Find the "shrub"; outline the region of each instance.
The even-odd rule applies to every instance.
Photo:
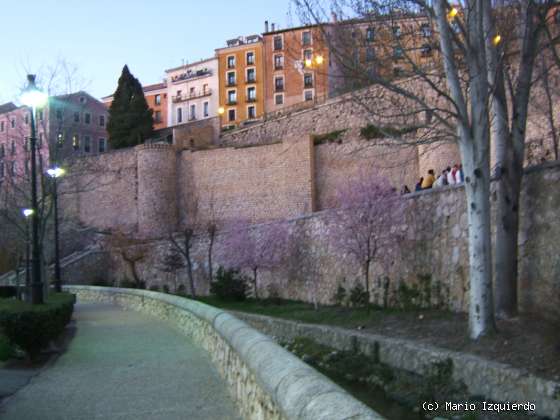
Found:
[[[14,286],[0,286],[0,298],[11,298],[16,296],[17,294],[17,288]]]
[[[186,290],[184,285],[182,284],[180,284],[177,288],[175,294],[181,296],[186,296]]]
[[[409,127],[397,128],[388,126],[384,127],[380,127],[372,124],[368,124],[368,125],[360,129],[360,135],[366,139],[370,140],[373,139],[379,139],[391,137],[401,137],[401,136],[415,131],[418,128],[414,126]]]
[[[50,295],[44,305],[33,305],[17,300],[0,300],[0,328],[11,344],[17,346],[27,353],[30,359],[35,359],[41,350],[47,346],[50,341],[58,337],[71,319],[75,299],[74,295],[66,293],[58,293]]]
[[[103,278],[95,278],[91,283],[92,286],[109,287],[110,287],[113,285],[105,279]]]
[[[363,307],[368,305],[369,299],[369,293],[365,291],[364,287],[358,283],[355,287],[350,290],[349,296],[349,300],[353,307]]]
[[[218,299],[226,301],[242,301],[246,299],[247,290],[248,288],[247,283],[242,275],[236,270],[227,270],[222,267],[219,267],[216,276],[216,280],[210,285],[210,293],[216,296]]]
[[[336,291],[335,292],[332,299],[334,304],[337,306],[341,306],[344,305],[345,301],[346,301],[347,293],[346,289],[340,284],[339,284]]]
[[[267,287],[268,296],[267,297],[267,302],[276,305],[282,304],[282,298],[280,297],[280,293],[277,285],[273,283],[270,283]]]
[[[318,145],[322,144],[331,143],[335,142],[340,144],[342,141],[339,137],[348,130],[344,129],[342,130],[338,130],[334,131],[324,134],[312,135],[312,138],[314,145]]]
[[[119,286],[120,288],[141,289],[146,289],[146,283],[142,281],[138,283],[134,281],[127,279],[123,279],[122,281],[121,279]]]

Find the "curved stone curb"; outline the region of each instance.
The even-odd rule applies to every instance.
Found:
[[[343,328],[303,323],[260,315],[235,312],[233,313],[264,333],[287,340],[300,336],[308,337],[322,344],[341,350],[357,350],[368,355],[377,354],[380,361],[392,367],[423,375],[428,373],[434,363],[441,362],[450,359],[453,363],[453,379],[464,383],[472,395],[479,395],[494,401],[509,402],[530,402],[535,404],[537,415],[556,419],[560,418],[560,383],[535,376],[526,371],[470,354],[444,349],[410,340],[354,331]]]
[[[339,420],[348,419],[384,419],[380,415],[354,398],[327,378],[278,345],[269,337],[257,331],[231,314],[202,303],[171,295],[144,290],[81,286],[64,286],[65,290],[76,294],[79,302],[86,301],[111,302],[128,309],[145,312],[171,322],[207,351],[228,385],[243,418],[264,420],[279,419]]]

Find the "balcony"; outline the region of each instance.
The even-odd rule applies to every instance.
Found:
[[[256,83],[257,80],[256,77],[250,77],[246,79],[246,83]]]
[[[231,106],[232,106],[237,104],[237,100],[235,99],[229,99],[228,101],[227,99],[226,105]]]
[[[305,82],[304,84],[304,88],[308,89],[309,88],[313,88],[313,83],[312,81],[310,82]]]
[[[178,103],[190,100],[207,96],[210,96],[212,93],[212,89],[208,88],[209,89],[203,89],[187,94],[179,94],[181,95],[173,96],[172,99],[173,103]]]
[[[276,85],[275,88],[275,92],[282,92],[284,91],[284,87],[283,85],[281,86]]]
[[[228,80],[226,83],[226,87],[235,87],[236,85],[236,81],[234,80]]]
[[[247,103],[253,103],[257,101],[257,98],[255,97],[247,97],[246,100]]]
[[[274,69],[275,70],[282,70],[284,69],[284,65],[280,64],[275,64]]]
[[[186,72],[172,77],[171,80],[172,83],[178,83],[182,82],[186,80],[202,77],[210,76],[212,75],[212,71],[208,69],[205,69],[207,68],[196,71],[192,71],[190,70]]]

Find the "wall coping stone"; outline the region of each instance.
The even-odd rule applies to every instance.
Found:
[[[77,294],[80,300],[80,292],[92,292],[102,295],[109,300],[119,296],[134,297],[140,298],[143,303],[145,299],[180,308],[212,326],[214,330],[232,349],[255,377],[259,386],[271,399],[285,419],[369,419],[384,419],[381,416],[357,400],[340,387],[277,344],[269,337],[259,332],[231,314],[203,303],[172,295],[144,290],[87,286],[64,286],[65,290]]]

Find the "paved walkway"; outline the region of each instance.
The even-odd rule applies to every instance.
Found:
[[[204,419],[238,419],[234,404],[228,394],[226,387],[205,352],[163,322],[139,313],[123,311],[114,306],[97,304],[78,304],[76,308],[77,332],[68,349],[53,365],[32,379],[30,384],[8,399],[0,409],[0,420],[76,420],[109,419],[115,420]]]

